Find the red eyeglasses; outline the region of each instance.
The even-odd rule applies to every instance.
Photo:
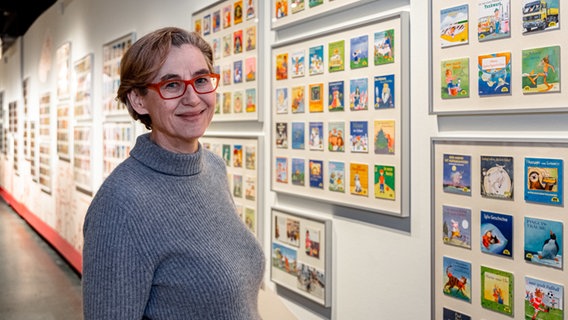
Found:
[[[215,91],[218,87],[220,76],[221,75],[213,73],[201,75],[189,80],[168,80],[157,83],[151,83],[146,86],[158,92],[161,98],[166,100],[179,98],[185,94],[188,85],[191,85],[194,91],[198,94],[206,94]]]

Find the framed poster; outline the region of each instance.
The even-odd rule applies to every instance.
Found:
[[[13,143],[13,166],[15,174],[19,176],[19,161],[20,159],[18,149],[19,151],[19,145],[18,147],[19,142],[18,121],[20,121],[18,111],[18,105],[17,101],[12,101],[8,103],[9,125],[8,129],[12,137]]]
[[[79,120],[92,119],[93,113],[92,101],[93,99],[93,54],[91,53],[78,60],[74,64],[75,86],[75,95],[73,111],[74,119]]]
[[[467,0],[459,3],[450,3],[438,1],[430,1],[431,10],[431,51],[430,76],[431,95],[430,112],[434,114],[489,114],[558,112],[567,110],[566,101],[568,97],[566,86],[568,75],[561,69],[568,58],[568,30],[561,28],[561,11],[557,0],[534,1],[530,0],[517,1],[505,0]]]
[[[57,152],[59,159],[69,161],[70,159],[70,149],[69,145],[70,141],[70,124],[72,117],[70,113],[71,110],[69,101],[59,101],[57,108]]]
[[[449,310],[481,319],[531,318],[542,310],[547,310],[552,319],[563,319],[563,288],[567,275],[563,260],[565,243],[563,231],[568,220],[565,213],[565,168],[568,157],[568,140],[464,138],[432,138],[432,171],[432,238],[432,319],[439,319]],[[550,294],[544,299],[544,292]]]
[[[92,183],[92,154],[91,154],[93,135],[92,125],[79,124],[74,127],[73,141],[74,145],[73,160],[73,173],[76,189],[88,195],[92,195],[93,190]]]
[[[102,86],[103,90],[102,94],[103,108],[103,114],[106,116],[120,116],[129,117],[127,109],[125,105],[115,99],[118,88],[120,84],[120,63],[123,55],[134,42],[136,36],[134,32],[133,32],[109,42],[103,45],[103,81]]]
[[[57,98],[59,101],[68,99],[70,98],[71,86],[71,42],[66,42],[57,48],[56,55],[56,61],[57,83]]]
[[[271,280],[277,284],[286,288],[325,307],[331,307],[331,281],[332,277],[331,262],[331,221],[318,218],[277,208],[272,208],[271,241],[270,255],[271,275]]]
[[[103,178],[106,178],[114,169],[119,164],[129,156],[130,151],[134,144],[135,136],[135,125],[133,121],[111,121],[103,123]]]
[[[277,43],[272,48],[272,149],[271,172],[272,190],[370,211],[404,217],[409,215],[409,161],[410,157],[409,138],[409,55],[408,12],[400,12],[394,14],[330,31],[303,39]]]

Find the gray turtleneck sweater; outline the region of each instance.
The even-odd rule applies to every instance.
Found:
[[[198,152],[191,154],[178,154],[167,151],[151,141],[148,133],[138,137],[129,157],[105,180],[89,207],[84,223],[83,281],[84,320],[168,319],[259,319],[257,297],[263,276],[264,257],[259,243],[239,218],[229,190],[226,169],[221,158],[200,146]]]

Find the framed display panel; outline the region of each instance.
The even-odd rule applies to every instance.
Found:
[[[106,178],[116,167],[119,164],[127,158],[134,143],[135,135],[134,121],[123,121],[121,122],[105,122],[103,125],[103,178]]]
[[[61,101],[62,100],[70,98],[71,84],[71,42],[66,42],[57,48],[56,55],[56,61],[57,83],[57,99]]]
[[[30,160],[31,156],[32,141],[31,132],[31,121],[29,117],[29,107],[30,85],[30,78],[28,77],[22,81],[23,113],[23,122],[24,120],[23,135],[24,157],[26,160]]]
[[[120,63],[123,55],[134,42],[136,36],[134,32],[133,32],[107,43],[103,45],[103,90],[102,94],[103,108],[103,114],[106,116],[129,116],[126,105],[115,99],[118,88],[120,84]]]
[[[50,138],[51,114],[50,116],[51,104],[51,96],[49,92],[40,95],[39,114],[39,135],[40,139],[45,140],[49,140]]]
[[[57,108],[57,152],[59,159],[70,161],[70,150],[69,146],[70,140],[70,123],[71,119],[70,110],[70,101],[65,101],[63,102],[59,102]]]
[[[13,166],[15,174],[19,176],[19,162],[18,145],[19,141],[18,126],[19,117],[18,116],[18,107],[17,101],[13,101],[8,104],[9,118],[9,131],[12,136],[13,144]]]
[[[347,27],[342,26],[328,32],[289,42],[278,43],[272,47],[272,122],[271,126],[272,136],[271,182],[273,190],[370,211],[400,216],[409,215],[409,54],[408,12],[401,12]]]
[[[37,167],[38,161],[37,156],[38,158],[37,145],[38,147],[37,140],[36,126],[37,121],[30,121],[30,173],[34,182],[38,182],[38,178],[39,172]]]
[[[260,175],[259,163],[263,163],[259,151],[259,137],[212,136],[208,134],[200,139],[202,146],[223,158],[226,164],[230,189],[239,215],[250,231],[254,233],[258,239],[261,239],[261,233],[263,222],[263,217],[259,213],[261,206],[261,202],[259,198],[259,190],[264,190],[262,183],[263,179]]]
[[[470,114],[540,112],[552,112],[566,109],[568,73],[562,71],[562,62],[568,61],[568,30],[560,27],[561,16],[566,16],[568,6],[559,7],[560,0],[524,0],[520,1],[504,0],[467,0],[456,3],[450,3],[439,1],[430,1],[431,9],[431,97],[430,112],[440,114]]]
[[[51,194],[52,188],[52,175],[51,152],[50,140],[41,140],[39,143],[39,181],[42,191],[48,194]]]
[[[5,121],[5,114],[6,114],[4,110],[4,91],[0,91],[0,136],[1,134],[0,141],[0,150],[4,156],[7,156],[7,133]]]
[[[536,140],[469,138],[433,138],[432,143],[432,252],[432,319],[457,319],[457,315],[478,319],[530,319],[537,314],[539,320],[548,315],[552,319],[564,319],[563,289],[568,275],[563,265],[564,247],[563,226],[567,222],[565,198],[565,164],[568,159],[568,140]]]
[[[307,215],[278,208],[272,208],[271,241],[270,256],[271,280],[277,284],[284,287],[325,307],[331,307],[331,281],[332,277],[331,262],[331,244],[332,238],[331,221],[317,218]]]
[[[263,29],[262,8],[263,2],[259,3],[255,0],[231,0],[227,1],[218,1],[211,5],[194,13],[192,17],[195,31],[201,34],[212,46],[214,57],[214,72],[221,75],[216,101],[215,114],[213,121],[217,122],[255,120],[261,119],[262,85],[261,73],[257,72],[257,67],[263,63],[262,44],[258,42],[262,37]]]
[[[74,146],[73,158],[74,174],[76,189],[88,195],[92,195],[93,190],[92,185],[92,157],[91,150],[93,134],[92,125],[76,125],[74,128],[73,140]]]
[[[272,29],[278,29],[310,19],[318,18],[324,15],[365,3],[373,0],[305,0],[271,0],[271,23]]]
[[[88,54],[74,63],[75,87],[75,95],[73,111],[74,119],[79,120],[92,119],[93,111],[92,107],[93,95],[93,54]]]

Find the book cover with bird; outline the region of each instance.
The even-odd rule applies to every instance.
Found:
[[[554,221],[529,217],[525,217],[524,222],[524,259],[532,263],[544,265],[560,269],[563,269],[563,223],[559,221]]]

